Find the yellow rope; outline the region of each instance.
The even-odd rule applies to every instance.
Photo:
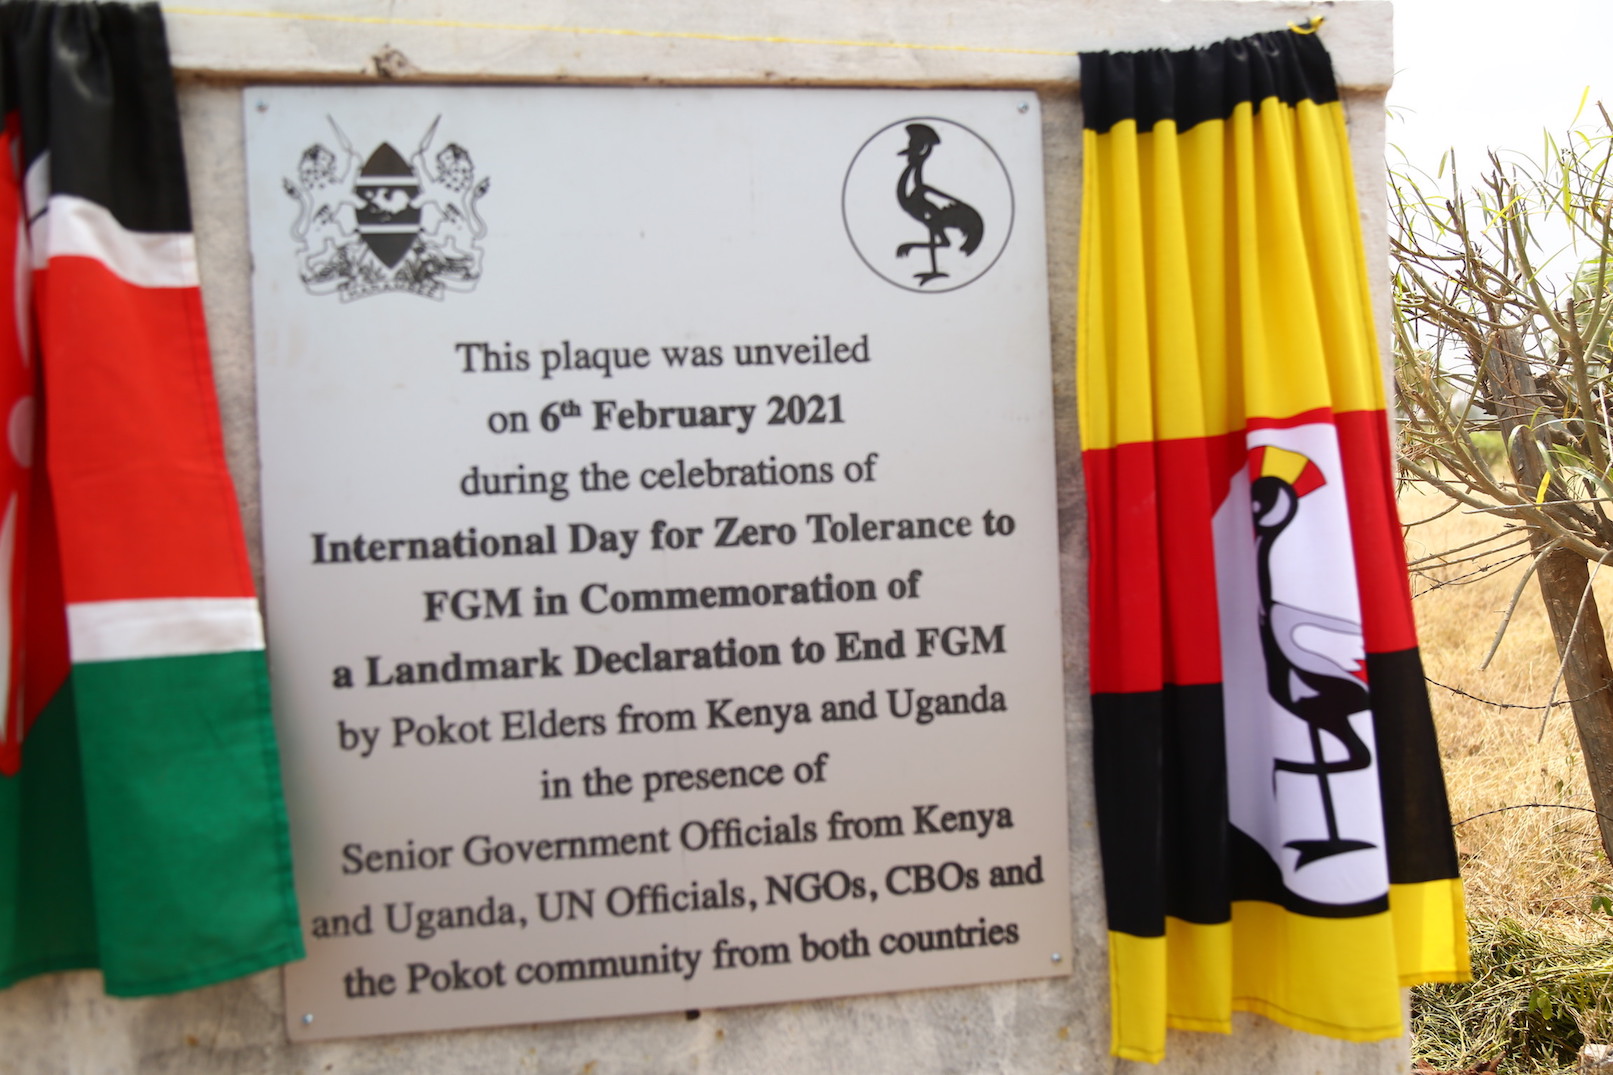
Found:
[[[488,30],[504,32],[544,33],[648,38],[738,43],[791,45],[1067,57],[1079,57],[1080,51],[986,46],[729,34],[709,32],[646,30],[624,28],[495,23],[453,20],[267,11],[225,10],[164,4],[165,14],[207,17],[226,17],[394,26],[421,28]]]

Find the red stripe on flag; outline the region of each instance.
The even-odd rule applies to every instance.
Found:
[[[1086,452],[1083,459],[1086,476],[1090,541],[1089,572],[1091,690],[1096,694],[1157,690],[1163,682],[1161,585],[1154,503],[1157,493],[1151,445],[1123,445],[1116,448]]]
[[[1161,497],[1160,528],[1164,553],[1167,637],[1166,682],[1180,686],[1213,683],[1221,681],[1218,599],[1212,520],[1227,487],[1228,464],[1238,466],[1225,438],[1170,441],[1158,446]]]
[[[1284,418],[1249,417],[1245,419],[1245,430],[1253,430],[1275,428],[1291,428],[1319,423],[1326,424],[1334,422],[1335,417],[1331,409],[1323,407],[1303,412]],[[1225,436],[1241,437],[1243,433],[1235,431]]]
[[[0,137],[0,161],[7,162],[0,185],[0,307],[5,313],[0,319],[0,419],[9,413],[20,397],[29,393],[18,335],[27,328],[22,311],[17,308],[19,249],[24,211],[21,202],[21,181],[15,170],[20,155],[18,141],[19,116],[13,113],[5,117],[4,133]],[[22,601],[16,600],[22,593],[27,534],[28,474],[9,451],[0,450],[0,518],[14,501],[19,515],[13,563],[0,563],[0,572],[11,598],[0,609],[11,643],[1,655],[8,683],[12,683],[23,653]],[[21,743],[29,722],[15,690],[0,694],[0,775],[11,776],[20,767]]]
[[[1129,444],[1085,453],[1089,516],[1092,520],[1089,596],[1092,605],[1091,676],[1093,693],[1112,693],[1159,690],[1166,683],[1181,685],[1218,683],[1221,675],[1214,556],[1211,520],[1227,482],[1227,468],[1239,465],[1226,449],[1233,443],[1225,438],[1193,439]]]
[[[34,467],[32,474],[32,500],[29,517],[26,605],[24,609],[22,636],[26,642],[22,681],[25,724],[30,727],[61,687],[70,669],[68,633],[53,500],[44,468]]]
[[[198,290],[143,288],[127,283],[93,259],[63,256],[35,275],[41,341],[52,357],[44,372],[50,417],[46,454],[58,515],[66,599],[73,602],[151,598],[252,596],[254,592],[231,482],[225,466],[200,298]]]
[[[1214,437],[1135,443],[1084,452],[1090,524],[1091,688],[1094,693],[1154,691],[1167,684],[1185,686],[1220,682],[1221,676],[1212,519],[1235,472],[1250,461],[1244,430]],[[1367,652],[1384,653],[1415,648],[1416,636],[1389,461],[1386,418],[1380,410],[1334,415],[1323,409],[1281,420],[1251,419],[1248,428],[1285,428],[1334,421],[1340,446]]]
[[[1381,411],[1360,411],[1339,414],[1336,419],[1360,593],[1364,644],[1368,653],[1389,653],[1416,648],[1417,640],[1403,540],[1395,501],[1386,414]]]

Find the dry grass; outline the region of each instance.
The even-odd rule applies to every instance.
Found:
[[[1502,521],[1452,505],[1444,496],[1407,486],[1399,497],[1409,556],[1414,563],[1413,590],[1425,668],[1430,679],[1482,698],[1526,708],[1491,706],[1433,684],[1429,684],[1456,829],[1470,914],[1483,919],[1514,918],[1588,940],[1613,934],[1613,918],[1599,897],[1613,896],[1613,871],[1601,850],[1592,814],[1548,807],[1515,809],[1463,822],[1474,815],[1527,803],[1592,806],[1571,713],[1565,704],[1545,712],[1558,671],[1554,645],[1534,580],[1528,583],[1501,644],[1487,668],[1480,667],[1528,561],[1498,567],[1527,548],[1503,548],[1515,540]],[[1604,570],[1594,584],[1603,615],[1613,609],[1613,571]],[[1437,554],[1487,539],[1485,544],[1441,557]],[[1481,553],[1482,561],[1452,562]]]
[[[1557,1075],[1571,1071],[1584,1044],[1608,1041],[1609,982],[1613,982],[1613,938],[1596,941],[1571,940],[1547,928],[1532,928],[1510,918],[1495,920],[1474,919],[1470,924],[1475,980],[1467,984],[1417,987],[1412,996],[1414,1055],[1433,1072],[1471,1073],[1485,1061],[1501,1060],[1499,1070],[1507,1075]]]
[[[1570,1071],[1580,1043],[1613,1040],[1613,870],[1601,848],[1594,816],[1583,810],[1592,804],[1569,706],[1544,707],[1551,700],[1564,701],[1553,640],[1534,579],[1523,589],[1499,648],[1486,658],[1530,558],[1504,521],[1456,506],[1444,496],[1407,485],[1400,496],[1422,650],[1440,743],[1469,909],[1475,978],[1471,985],[1419,987],[1413,994],[1414,1055],[1447,1070],[1502,1056],[1501,1072],[1535,1075]],[[1602,616],[1613,610],[1613,569],[1593,580]]]

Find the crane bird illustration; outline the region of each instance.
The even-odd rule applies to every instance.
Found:
[[[1277,771],[1314,775],[1318,780],[1327,829],[1327,838],[1293,840],[1284,845],[1299,852],[1296,867],[1337,854],[1374,847],[1370,842],[1340,838],[1330,775],[1371,767],[1372,752],[1350,724],[1350,717],[1369,708],[1360,624],[1274,600],[1271,557],[1275,542],[1300,511],[1301,499],[1326,483],[1317,465],[1304,455],[1274,446],[1261,446],[1250,452],[1251,496],[1257,558],[1260,611],[1259,624],[1268,691],[1279,706],[1308,724],[1312,758],[1308,761],[1275,760],[1273,781]],[[1323,731],[1343,745],[1346,757],[1328,761],[1323,748]]]
[[[983,239],[984,225],[979,213],[971,206],[925,183],[923,177],[924,163],[941,139],[932,127],[920,122],[906,125],[909,141],[907,148],[897,153],[909,160],[897,183],[897,199],[903,210],[929,230],[929,241],[903,243],[896,248],[896,256],[903,259],[915,248],[928,248],[930,255],[930,271],[914,274],[921,286],[931,280],[949,276],[937,268],[936,249],[951,247],[947,231],[956,231],[960,238],[960,250],[967,256],[973,254]]]

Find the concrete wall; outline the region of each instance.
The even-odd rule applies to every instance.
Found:
[[[165,998],[118,1000],[105,997],[95,972],[45,976],[0,993],[0,1073],[162,1072],[179,1073],[563,1072],[590,1075],[683,1072],[741,1075],[792,1072],[1119,1072],[1144,1067],[1109,1058],[1105,934],[1088,758],[1084,520],[1073,385],[1080,153],[1079,50],[1194,46],[1326,15],[1324,35],[1345,85],[1371,266],[1387,266],[1383,186],[1384,98],[1391,72],[1389,4],[1380,2],[1314,5],[1180,0],[596,0],[262,0],[214,0],[204,9],[166,3],[184,118],[207,312],[229,451],[256,564],[259,514],[241,111],[243,85],[263,81],[472,81],[1032,87],[1043,101],[1052,333],[1060,483],[1075,951],[1071,978],[755,1008],[289,1046],[284,1040],[278,972]],[[1243,1075],[1250,1072],[1390,1073],[1409,1067],[1403,1041],[1357,1046],[1290,1032],[1256,1017],[1238,1016],[1236,1035],[1172,1034],[1162,1075]],[[1380,325],[1388,310],[1379,279]]]

